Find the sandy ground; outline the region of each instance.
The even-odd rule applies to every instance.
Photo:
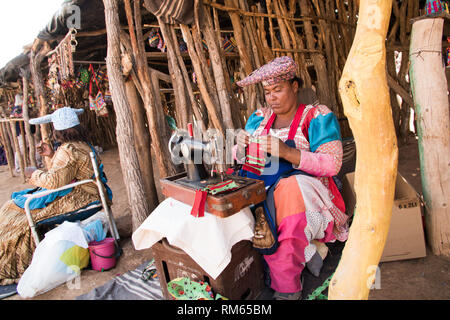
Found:
[[[121,237],[121,244],[124,252],[114,269],[104,272],[99,272],[92,270],[83,270],[81,275],[80,288],[76,289],[71,289],[65,284],[34,298],[34,300],[70,300],[88,292],[94,288],[100,286],[116,276],[134,269],[142,263],[151,259],[151,253],[149,249],[140,251],[135,250],[130,238],[131,232],[131,219],[127,201],[126,192],[120,167],[118,149],[106,150],[101,156],[104,163],[110,186],[114,195],[112,210],[118,226]],[[379,288],[371,291],[369,299],[373,300],[390,299],[450,299],[450,258],[434,256],[427,247],[427,257],[418,259],[381,263],[380,267],[381,273],[378,284]],[[408,145],[401,148],[399,154],[399,171],[413,186],[417,191],[421,192],[420,172],[417,145],[417,141],[412,137]],[[22,181],[21,177],[11,177],[7,166],[0,166],[0,204],[9,199],[11,192],[27,187]],[[11,300],[21,300],[20,296],[16,295],[6,299]]]

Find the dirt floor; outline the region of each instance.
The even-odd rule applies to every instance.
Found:
[[[439,257],[432,254],[427,247],[427,257],[418,259],[380,263],[380,276],[377,282],[377,289],[372,289],[369,298],[373,300],[424,299],[450,299],[450,258]],[[136,268],[142,263],[151,259],[151,253],[149,249],[140,251],[135,250],[131,241],[131,222],[130,211],[128,207],[126,193],[119,162],[118,149],[106,150],[102,156],[110,186],[114,194],[112,210],[118,226],[123,250],[123,254],[114,269],[104,272],[99,272],[92,270],[82,270],[80,285],[78,289],[70,288],[64,284],[48,292],[33,298],[33,300],[71,300],[105,283],[114,277]],[[421,188],[419,161],[416,139],[412,136],[407,146],[400,147],[399,156],[399,170],[420,194]],[[7,166],[0,166],[0,204],[9,199],[11,192],[22,189],[29,186],[22,182],[22,177],[11,177]],[[7,298],[7,300],[22,300],[18,294]]]

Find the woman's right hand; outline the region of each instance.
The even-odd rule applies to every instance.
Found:
[[[54,152],[50,145],[42,141],[36,146],[36,148],[38,153],[42,156],[52,157],[54,153]]]
[[[250,134],[244,130],[242,130],[238,133],[237,138],[237,143],[238,147],[237,149],[238,155],[242,156],[245,152],[245,149],[248,145],[250,141]]]

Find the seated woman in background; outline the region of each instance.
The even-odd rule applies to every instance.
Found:
[[[52,122],[54,128],[53,139],[61,144],[55,152],[47,143],[41,143],[37,146],[40,155],[52,158],[47,172],[34,168],[26,168],[25,173],[31,185],[47,189],[56,189],[76,181],[91,179],[94,174],[90,156],[91,148],[86,134],[79,121],[77,114],[82,113],[84,109],[73,109],[68,106],[57,110],[53,113],[40,118],[30,119],[30,123],[35,125]],[[31,262],[35,246],[24,209],[24,197],[16,196],[17,192],[12,194],[12,200],[7,201],[0,209],[0,285],[5,285],[17,283],[24,272]],[[95,201],[100,199],[96,184],[88,183],[57,193],[55,199],[48,199],[45,204],[41,202],[30,207],[35,222],[59,215],[77,210]],[[97,155],[98,165],[100,160]]]
[[[286,56],[277,58],[253,72],[246,78],[236,83],[242,87],[261,82],[263,86],[268,107],[257,111],[250,117],[245,129],[238,134],[235,150],[235,159],[242,164],[247,177],[264,180],[266,187],[274,185],[273,198],[275,216],[274,221],[278,243],[275,252],[263,253],[270,271],[271,288],[275,290],[275,299],[300,299],[302,289],[301,274],[305,266],[314,274],[318,276],[324,257],[317,246],[326,242],[345,241],[348,235],[347,217],[343,200],[332,177],[339,172],[342,162],[343,151],[339,125],[335,116],[325,105],[316,104],[302,105],[298,93],[302,83],[296,76],[296,65],[292,58]],[[262,210],[256,211],[255,235],[253,241],[255,247],[264,242],[270,231],[262,226],[265,220],[261,216]]]

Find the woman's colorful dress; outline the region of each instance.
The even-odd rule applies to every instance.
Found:
[[[301,153],[301,159],[299,165],[293,165],[294,169],[299,169],[311,175],[294,175],[281,179],[275,188],[274,197],[279,247],[273,255],[263,255],[269,267],[271,278],[271,286],[275,291],[291,293],[301,291],[300,277],[305,265],[316,252],[316,246],[310,241],[315,239],[321,242],[346,241],[348,234],[348,217],[345,213],[345,206],[341,195],[332,177],[338,173],[342,164],[343,149],[341,139],[339,125],[334,114],[325,105],[307,105],[304,110],[294,138],[295,146]],[[250,118],[245,128],[253,137],[260,136],[273,113],[271,109],[256,111]],[[270,128],[269,135],[279,138],[284,142],[288,139],[290,127],[276,129]],[[239,163],[245,159],[237,159]]]

